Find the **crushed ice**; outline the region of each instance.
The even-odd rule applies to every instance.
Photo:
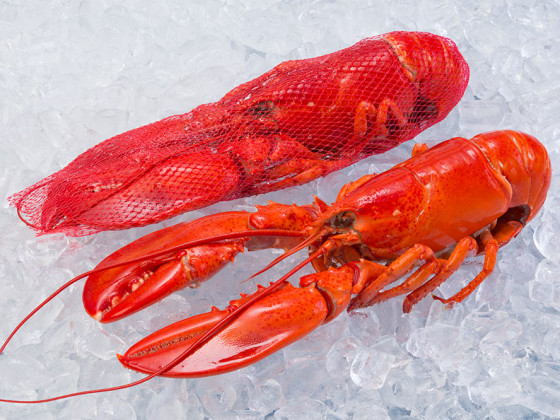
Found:
[[[454,39],[471,66],[471,80],[463,100],[447,119],[415,140],[433,144],[447,138],[501,128],[519,129],[535,135],[548,147],[554,168],[560,167],[560,25],[560,3],[552,0],[482,0],[327,1],[210,1],[204,2],[92,1],[48,3],[35,0],[20,3],[10,0],[0,3],[0,126],[0,195],[4,198],[57,170],[87,148],[112,135],[215,100],[235,86],[258,75],[282,61],[319,55],[350,45],[362,38],[398,29],[431,31]],[[497,271],[470,298],[450,311],[426,298],[410,315],[402,315],[397,299],[350,316],[345,314],[312,335],[253,366],[221,376],[196,380],[156,379],[133,389],[36,406],[0,405],[0,419],[17,418],[169,418],[366,419],[373,418],[560,418],[560,231],[560,178],[556,171],[547,202],[539,216],[510,244],[500,251]],[[228,300],[255,289],[255,282],[240,284],[270,252],[239,256],[237,267],[197,290],[188,290],[125,321],[103,326],[90,319],[81,308],[81,285],[74,286],[44,309],[22,330],[0,358],[0,397],[33,399],[129,382],[141,376],[121,368],[114,355],[150,332],[187,315],[207,310],[212,305],[223,307]],[[232,208],[244,209],[268,199],[284,202],[308,203],[314,193],[331,202],[339,186],[366,173],[382,171],[410,155],[411,143],[305,186],[250,199],[216,205],[155,226],[76,239],[58,235],[36,238],[3,199],[0,205],[0,337],[4,338],[26,313],[65,280],[91,268],[113,250],[160,226]],[[463,267],[438,293],[448,296],[481,268],[479,259]],[[295,256],[267,275],[266,281],[276,278],[297,260]]]

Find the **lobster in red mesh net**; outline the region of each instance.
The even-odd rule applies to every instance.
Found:
[[[446,38],[428,33],[410,32],[394,32],[362,40],[348,48],[316,58],[284,62],[263,75],[232,90],[216,103],[204,104],[183,115],[176,115],[113,137],[86,151],[61,170],[9,198],[22,220],[41,234],[59,232],[75,236],[145,225],[218,202],[271,191],[305,183],[351,164],[367,156],[388,150],[443,119],[460,100],[468,82],[469,68],[454,43]]]

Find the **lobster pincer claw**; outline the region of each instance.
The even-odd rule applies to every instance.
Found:
[[[194,345],[198,347],[182,361],[161,375],[179,377],[198,377],[219,374],[245,367],[298,340],[343,311],[350,300],[352,286],[355,270],[347,265],[329,271],[313,274],[303,277],[300,284],[305,287],[295,287],[288,283],[283,284],[276,290],[255,300],[256,295],[267,290],[261,286],[254,295],[247,295],[238,300],[230,302],[230,306],[224,310],[214,309],[210,312],[182,320],[150,335],[131,347],[124,355],[118,357],[124,366],[141,372],[151,374],[159,371]],[[198,346],[201,337],[219,324],[223,324],[210,339]],[[243,308],[250,299],[255,301]]]
[[[101,322],[112,322],[132,314],[147,307],[173,293],[188,286],[195,287],[210,275],[216,272],[229,261],[233,261],[236,254],[243,251],[243,241],[233,241],[228,243],[218,244],[208,244],[177,252],[175,256],[161,259],[150,264],[137,265],[133,267],[125,266],[89,276],[83,295],[84,308],[92,317]],[[120,272],[117,277],[113,272],[118,270]]]
[[[258,206],[255,213],[239,211],[222,213],[175,225],[149,234],[116,251],[100,263],[88,278],[84,287],[83,300],[86,311],[95,319],[102,322],[113,322],[140,310],[187,286],[195,287],[212,276],[247,247],[251,250],[266,247],[289,248],[301,241],[304,233],[297,233],[315,217],[310,206],[283,205],[271,203],[266,206]],[[270,232],[274,239],[266,235]]]
[[[288,283],[281,289],[263,298],[245,310],[207,342],[186,359],[164,374],[164,376],[197,377],[229,372],[249,365],[265,357],[304,336],[322,324],[328,312],[328,307],[320,292],[313,288],[297,288]],[[159,370],[186,350],[197,341],[199,337],[235,311],[235,307],[241,304],[247,297],[231,302],[231,306],[222,311],[216,310],[180,321],[150,335],[133,346],[119,359],[124,366],[145,373],[152,373]]]
[[[221,268],[243,250],[245,238],[219,243],[210,243],[189,247],[180,245],[191,243],[209,235],[218,235],[225,232],[246,231],[250,213],[242,212],[229,212],[207,217],[188,223],[183,223],[160,230],[147,235],[113,253],[99,264],[97,268],[98,272],[89,276],[84,287],[83,300],[86,311],[93,317],[102,322],[113,322],[142,309],[187,286],[194,287]],[[146,259],[135,263],[125,263],[136,258]],[[153,258],[145,258],[145,254],[155,254]],[[121,264],[116,268],[103,269],[109,266]]]

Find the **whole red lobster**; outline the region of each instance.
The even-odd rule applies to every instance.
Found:
[[[436,298],[445,303],[461,302],[493,271],[499,247],[507,243],[536,215],[544,203],[551,180],[550,160],[544,146],[534,137],[514,131],[497,131],[476,136],[472,139],[454,138],[429,149],[424,145],[416,145],[411,159],[379,175],[367,175],[343,187],[331,207],[318,199],[311,205],[298,206],[273,203],[258,207],[256,212],[227,212],[172,226],[145,236],[117,251],[101,262],[96,269],[79,277],[88,276],[82,299],[88,313],[102,322],[114,321],[141,309],[177,290],[204,281],[244,249],[280,248],[288,251],[258,273],[297,251],[309,247],[310,255],[283,277],[251,295],[244,295],[226,308],[191,317],[162,329],[132,346],[119,360],[127,367],[150,374],[147,378],[159,375],[193,377],[217,374],[244,367],[295,341],[338,315],[347,308],[351,310],[368,306],[399,295],[406,295],[403,308],[405,312],[451,276],[469,255],[484,254],[483,269],[469,284],[449,299]],[[318,272],[301,278],[299,287],[293,286],[286,280],[309,262]],[[403,277],[405,281],[395,286],[391,285]]]
[[[304,183],[349,165],[364,157],[390,149],[444,118],[462,97],[468,81],[469,67],[451,40],[428,33],[410,32],[394,32],[364,40],[349,48],[316,58],[284,62],[265,74],[232,90],[216,103],[202,105],[185,114],[173,116],[152,124],[129,131],[107,140],[85,152],[60,171],[9,198],[10,202],[17,207],[20,218],[41,234],[58,232],[78,236],[106,230],[122,229],[154,223],[181,213],[217,202],[270,191]]]

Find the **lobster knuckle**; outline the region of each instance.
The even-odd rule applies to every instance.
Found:
[[[387,270],[387,266],[374,262],[363,259],[356,262],[351,262],[346,265],[350,266],[354,268],[355,274],[354,281],[352,287],[352,294],[358,294],[368,286],[372,281],[372,279],[377,279],[381,274]]]
[[[285,229],[295,231],[300,231],[310,224],[314,220],[314,216],[308,206],[287,205],[270,202],[267,206],[256,206],[258,211],[249,215],[249,225],[253,228],[258,230],[271,229]]]
[[[433,260],[436,258],[432,249],[422,244],[419,244],[415,246],[421,251],[421,253],[419,259],[422,261],[428,261]]]
[[[307,287],[313,286],[321,293],[327,304],[329,309],[328,315],[324,322],[328,322],[336,317],[346,309],[351,299],[351,295],[352,285],[354,281],[355,271],[350,265],[344,265],[337,268],[330,267],[327,271],[325,271],[305,276],[300,279],[300,287]]]

